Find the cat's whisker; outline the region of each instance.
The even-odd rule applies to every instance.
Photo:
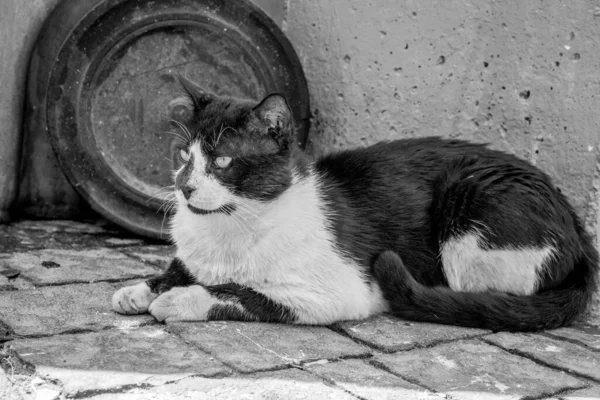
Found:
[[[257,216],[259,215],[254,214],[248,210],[242,208],[238,208],[235,213],[237,217],[243,220],[245,225],[246,224],[249,226],[253,226],[256,222],[260,220],[261,219]]]
[[[174,188],[161,188],[156,191],[156,193],[150,198],[153,198],[157,196],[158,195],[165,195],[174,194]]]
[[[174,197],[170,197],[165,200],[163,204],[175,204],[176,202],[176,198]]]
[[[260,221],[261,219],[259,215],[250,210],[243,206],[241,206],[237,208],[238,213],[237,214],[238,217],[243,220],[244,224],[250,226],[256,221]],[[252,217],[250,218],[254,221],[249,221],[247,217]]]
[[[221,136],[226,129],[229,129],[227,128],[223,129],[223,124],[221,124],[221,126],[219,134],[216,140],[215,147],[217,146],[220,140]]]
[[[170,201],[174,200],[172,199],[167,195],[161,196],[163,195],[156,195],[151,198],[149,198],[146,202],[146,204],[150,203],[150,201],[155,200],[160,200],[164,203],[166,201]]]
[[[174,189],[175,187],[175,186],[173,183],[172,185],[162,186],[159,188],[160,190],[165,189]]]
[[[175,201],[173,200],[169,200],[165,202],[164,202],[157,211],[158,214],[162,209],[164,213],[167,214],[171,208],[172,208],[175,203]]]
[[[215,148],[216,146],[216,132],[213,128],[212,135],[212,147]]]
[[[175,201],[170,201],[166,203],[167,205],[164,212],[163,217],[161,224],[161,237],[163,237],[164,224],[167,217],[171,212],[177,205],[177,202]]]
[[[165,132],[168,133],[176,137],[182,144],[186,145],[190,142],[189,141],[187,138],[176,132],[170,131]]]
[[[172,131],[166,131],[166,133],[170,134],[175,137],[176,140],[180,143],[185,146],[189,145],[190,141],[188,138],[179,133]]]
[[[176,197],[174,191],[173,193],[174,187],[165,187],[160,189],[153,195],[146,200],[146,204],[155,199],[160,198],[162,199],[160,200],[166,200],[172,197]]]
[[[241,232],[244,233],[248,234],[251,233],[250,229],[241,221],[239,217],[234,214],[230,214],[230,216],[232,220],[238,227]]]
[[[165,197],[161,200],[163,200],[163,204],[174,202],[176,200],[176,196],[174,192],[170,191],[166,192],[164,192],[161,194]]]
[[[176,124],[184,133],[187,137],[187,143],[191,143],[192,139],[192,134],[184,124],[176,120],[172,119],[170,119],[170,121]]]
[[[170,205],[169,205],[166,211],[166,214],[169,215],[176,209],[178,203],[174,202]]]
[[[258,218],[259,216],[256,211],[250,208],[249,206],[242,203],[236,203],[236,207],[237,206],[239,210],[245,212],[245,213]]]

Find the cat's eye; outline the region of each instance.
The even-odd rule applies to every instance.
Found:
[[[232,158],[230,157],[216,157],[214,160],[214,162],[215,166],[222,169],[227,167],[231,164],[232,160]]]
[[[183,162],[188,162],[190,158],[190,156],[188,152],[184,149],[180,149],[180,153],[179,153],[181,160],[185,161]]]

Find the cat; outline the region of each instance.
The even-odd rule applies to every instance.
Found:
[[[572,207],[546,174],[524,160],[479,144],[436,137],[396,140],[327,155],[311,162],[297,147],[292,113],[284,96],[273,93],[258,103],[215,96],[184,78],[180,79],[186,94],[184,121],[178,122],[187,136],[175,149],[176,161],[174,193],[177,208],[170,222],[172,238],[177,248],[176,257],[165,272],[142,283],[120,289],[113,295],[112,308],[123,315],[150,312],[158,321],[236,320],[326,325],[345,320],[360,320],[385,311],[404,319],[504,331],[536,331],[566,326],[585,310],[597,286],[598,254]]]

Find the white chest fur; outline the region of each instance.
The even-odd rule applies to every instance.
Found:
[[[266,203],[243,199],[238,201],[238,210],[231,215],[219,214],[195,215],[185,207],[181,207],[171,221],[172,235],[177,245],[177,255],[201,283],[210,285],[233,282],[250,287],[295,310],[299,317],[299,323],[325,323],[341,319],[358,319],[384,310],[385,306],[378,285],[369,283],[364,277],[360,266],[336,247],[321,196],[317,177],[311,176],[295,180],[288,190],[272,202]]]

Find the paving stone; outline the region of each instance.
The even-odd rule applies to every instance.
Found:
[[[111,237],[106,239],[105,240],[104,238],[103,243],[110,245],[117,246],[115,247],[130,246],[135,246],[142,245],[146,242],[143,239],[139,238],[127,238]]]
[[[12,228],[8,226],[0,226],[0,252],[4,252],[8,253],[16,251],[23,251],[43,248],[48,241],[48,238],[52,235],[44,232],[29,232]]]
[[[40,285],[91,282],[106,280],[119,280],[139,278],[153,276],[160,272],[159,269],[130,258],[116,250],[100,248],[101,249],[74,250],[48,249],[12,254],[4,261],[12,268],[21,271],[21,276],[29,280],[36,285]]]
[[[136,388],[123,393],[108,393],[95,396],[89,399],[102,400],[129,400],[168,399],[172,400],[187,399],[204,399],[237,400],[242,399],[289,400],[306,399],[357,400],[354,396],[337,387],[324,384],[320,379],[306,372],[295,369],[261,373],[220,379],[192,378],[182,380],[175,383],[153,387],[149,389]]]
[[[12,342],[4,345],[0,347],[0,369],[6,372],[11,375],[25,375],[32,376],[35,372],[35,366],[22,358],[12,346]]]
[[[148,314],[133,316],[125,316],[114,313],[111,308],[111,299],[114,292],[122,286],[136,284],[130,281],[116,284],[102,283],[44,287],[31,290],[0,292],[0,319],[10,326],[18,336],[38,336],[85,330],[95,331],[113,327],[133,327],[154,322],[153,318]]]
[[[81,234],[118,234],[128,233],[105,220],[84,221],[62,220],[25,220],[16,222],[9,225],[12,228],[24,230],[38,230],[52,233],[53,232],[63,232]]]
[[[12,287],[11,291],[12,290],[26,290],[35,289],[35,285],[31,282],[21,277],[19,277],[15,279],[10,279],[9,281]]]
[[[163,325],[155,325],[128,329],[118,329],[91,333],[71,334],[47,337],[18,339],[11,342],[11,347],[17,351],[23,359],[37,365],[78,369],[123,371],[153,374],[191,373],[206,376],[213,376],[231,371],[211,356],[187,344],[179,338],[165,331]]]
[[[339,324],[338,327],[351,337],[358,339],[378,349],[388,352],[392,352],[427,346],[436,343],[479,336],[490,332],[483,330],[436,324],[410,322],[385,315],[380,315],[363,321],[350,321]]]
[[[548,331],[547,334],[551,336],[557,337],[573,341],[596,350],[600,350],[600,327],[592,326],[579,326],[576,328],[561,328],[556,330]]]
[[[153,246],[142,246],[127,250],[126,253],[131,256],[144,262],[150,263],[165,268],[170,264],[175,255],[175,246],[164,246],[157,245]]]
[[[10,283],[8,278],[2,275],[0,275],[0,291],[5,290],[14,290],[14,288],[11,283]]]
[[[0,368],[0,399],[5,400],[28,400],[32,399],[41,400],[56,400],[60,399],[60,388],[51,382],[47,382],[36,376],[22,375],[10,372],[8,373]]]
[[[21,252],[31,250],[52,248],[63,249],[75,249],[105,247],[113,247],[136,246],[147,244],[149,240],[135,236],[128,232],[113,233],[100,231],[100,233],[88,233],[84,230],[79,232],[75,231],[62,231],[54,229],[39,230],[35,229],[31,230],[17,228],[13,226],[0,226],[0,252]]]
[[[210,376],[228,374],[231,370],[207,354],[187,344],[180,339],[166,332],[163,326],[150,326],[141,328],[112,330],[92,333],[63,335],[30,339],[18,339],[11,342],[11,346],[18,352],[23,359],[30,362],[43,370],[45,376],[53,380],[59,380],[71,396],[85,392],[110,389],[142,382],[149,379],[160,382],[192,375]],[[94,373],[86,376],[82,371],[106,372],[106,374]],[[79,374],[71,375],[72,370],[80,371]],[[124,375],[116,372],[125,372],[129,374]]]
[[[29,282],[20,277],[21,271],[16,269],[12,267],[8,264],[7,260],[10,255],[6,254],[0,254],[0,291],[5,290],[16,290],[25,287],[33,287],[33,285]]]
[[[14,378],[9,378],[7,374],[0,368],[0,399],[7,400],[23,400],[26,395],[20,386],[15,382]]]
[[[14,279],[20,275],[20,271],[10,267],[10,266],[7,261],[10,258],[10,254],[6,253],[0,253],[0,278],[13,279]]]
[[[0,321],[0,345],[4,342],[15,339],[14,338],[14,333],[11,327],[7,324],[1,320]]]
[[[600,381],[600,352],[591,351],[582,346],[577,345],[569,342],[557,340],[540,335],[534,334],[517,334],[500,333],[488,336],[484,339],[510,351],[517,351],[521,353],[563,370],[580,374],[587,377]]]
[[[585,389],[575,391],[567,395],[561,395],[560,398],[566,400],[585,400],[596,399],[596,400],[600,399],[600,386],[596,385]]]
[[[169,325],[168,329],[180,336],[185,340],[201,348],[240,371],[247,372],[277,368],[313,360],[368,355],[369,349],[324,327],[290,325],[269,323],[245,323],[225,321],[203,323],[177,323]]]
[[[304,368],[330,381],[361,398],[370,400],[371,399],[376,400],[384,398],[395,398],[407,400],[418,399],[444,399],[447,397],[442,394],[435,394],[426,390],[403,379],[371,365],[365,360],[354,359],[336,362],[318,361],[304,365]]]
[[[539,365],[528,359],[510,354],[500,348],[475,340],[462,340],[458,342],[443,344],[429,348],[375,356],[373,360],[399,376],[435,391],[443,392],[459,399],[504,398],[519,398],[523,396],[541,397],[550,395],[561,390],[580,388],[586,386],[583,382],[569,375]]]
[[[14,229],[9,230],[3,229],[0,232],[0,251],[9,252],[25,251],[49,248],[83,248],[98,247],[102,245],[101,240],[109,238],[94,235],[59,232],[35,231],[30,231]]]

